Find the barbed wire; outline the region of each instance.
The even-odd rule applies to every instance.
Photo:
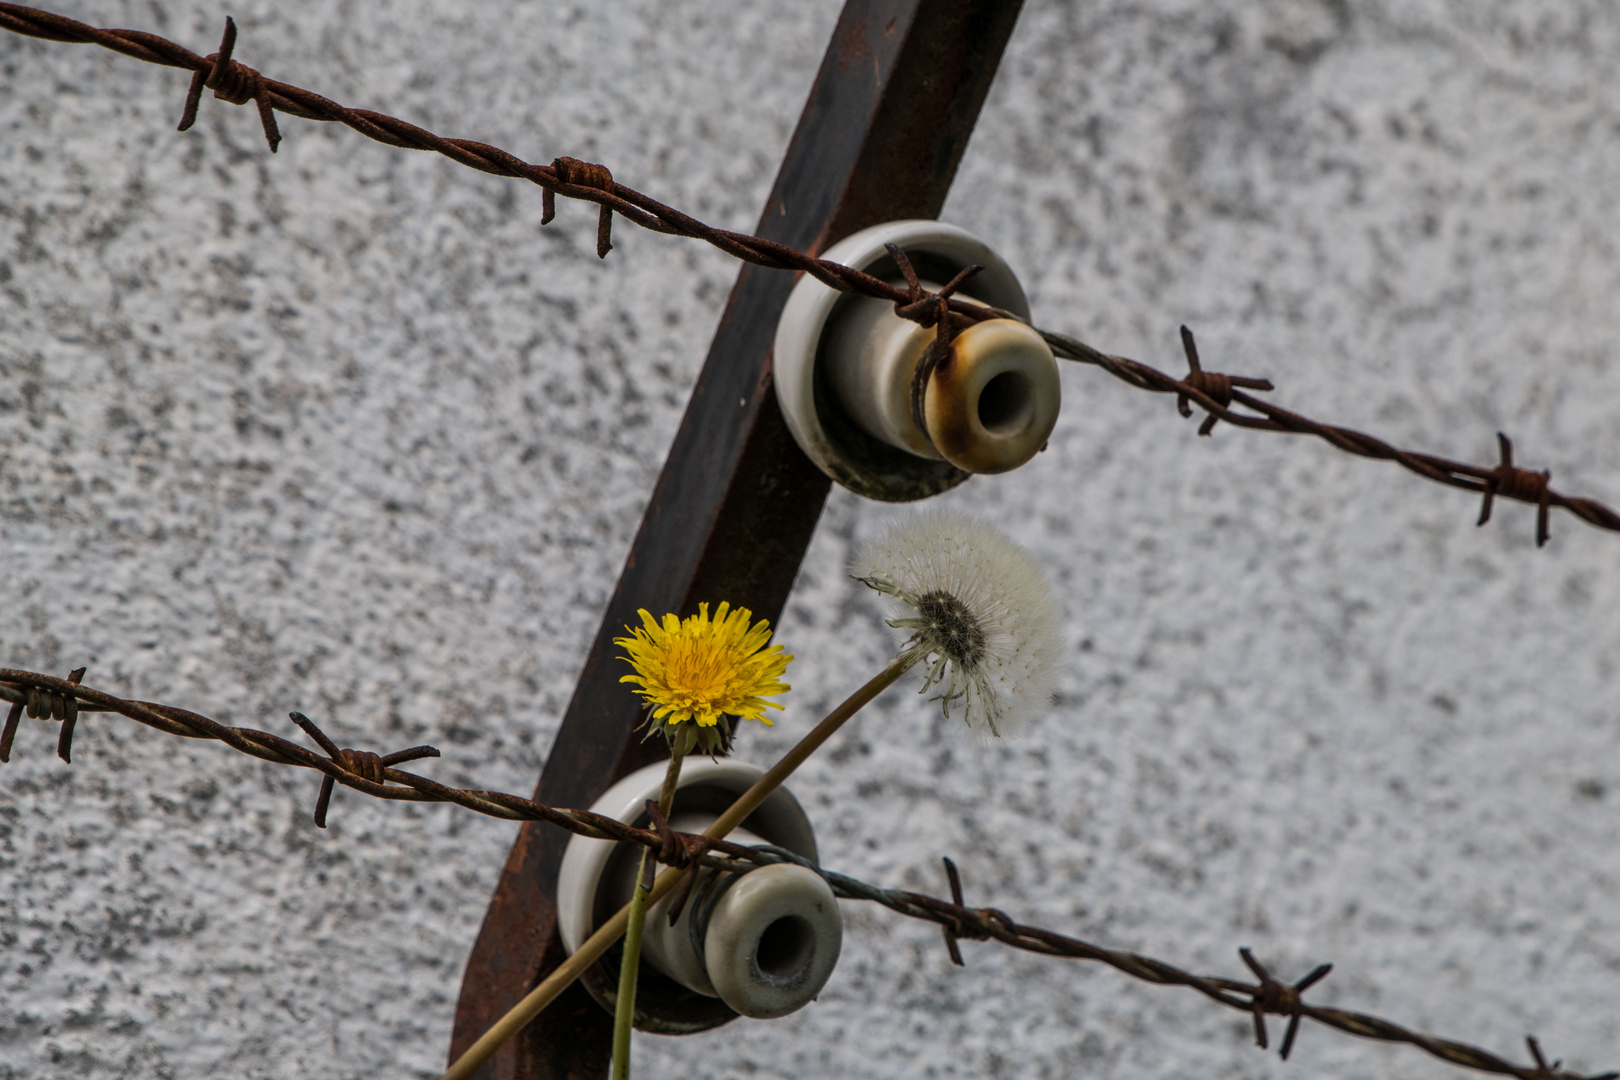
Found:
[[[1266,1016],[1287,1017],[1288,1024],[1278,1053],[1286,1061],[1304,1019],[1361,1038],[1414,1046],[1443,1061],[1466,1069],[1529,1080],[1620,1080],[1620,1071],[1588,1076],[1563,1070],[1561,1061],[1547,1062],[1535,1037],[1526,1038],[1533,1065],[1516,1064],[1478,1047],[1421,1033],[1366,1013],[1306,1004],[1301,995],[1332,971],[1325,963],[1291,985],[1278,981],[1247,947],[1238,952],[1257,982],[1191,974],[1163,961],[1128,951],[1111,949],[1042,928],[1021,924],[999,909],[967,907],[958,869],[949,858],[943,860],[951,893],[949,900],[911,891],[881,888],[826,869],[793,853],[771,846],[751,846],[675,831],[649,800],[650,828],[638,828],[593,812],[555,808],[513,794],[453,787],[392,767],[407,760],[440,756],[437,748],[420,746],[384,755],[339,747],[311,720],[295,711],[290,718],[320,746],[326,757],[266,731],[231,726],[174,706],[126,699],[80,684],[86,669],[78,668],[66,679],[18,669],[0,669],[0,701],[12,702],[0,741],[0,763],[8,762],[22,714],[63,724],[57,752],[69,761],[72,724],[82,712],[111,712],[177,736],[217,740],[260,760],[318,770],[323,776],[314,816],[316,825],[324,829],[334,783],[387,800],[452,803],[498,819],[549,822],[580,836],[637,844],[652,850],[659,862],[685,870],[699,866],[734,872],[785,861],[803,865],[822,875],[839,897],[876,903],[900,915],[939,924],[951,961],[962,967],[960,940],[993,941],[1038,955],[1100,962],[1143,983],[1194,989],[1212,1002],[1252,1015],[1257,1046],[1269,1048]],[[670,905],[673,920],[688,896],[681,891]],[[682,888],[689,890],[697,875],[688,874]]]
[[[1511,439],[1498,431],[1499,464],[1489,468],[1397,448],[1373,436],[1347,428],[1324,424],[1257,398],[1239,388],[1272,390],[1270,381],[1203,371],[1192,332],[1185,325],[1179,329],[1191,373],[1181,381],[1137,361],[1104,353],[1072,337],[1046,331],[1039,331],[1057,356],[1099,366],[1121,380],[1151,392],[1176,394],[1181,415],[1190,416],[1189,397],[1208,412],[1198,434],[1208,436],[1218,420],[1249,429],[1315,435],[1344,452],[1374,459],[1392,461],[1431,481],[1483,494],[1479,526],[1489,521],[1496,497],[1509,498],[1538,506],[1536,544],[1543,547],[1549,538],[1549,514],[1552,506],[1567,509],[1592,526],[1620,532],[1620,514],[1593,499],[1561,495],[1549,487],[1550,471],[1530,471],[1514,466]],[[1263,415],[1251,416],[1231,411],[1232,403],[1241,404]]]
[[[805,272],[835,290],[890,301],[900,316],[940,330],[939,340],[946,347],[956,331],[982,319],[1018,316],[951,297],[961,279],[934,293],[920,287],[911,273],[905,287],[769,240],[712,227],[615,180],[606,166],[567,157],[556,158],[549,166],[532,164],[486,143],[441,137],[409,122],[375,111],[345,107],[311,91],[270,79],[232,58],[238,31],[229,17],[219,50],[203,57],[166,38],[142,31],[98,28],[40,9],[0,2],[0,27],[22,35],[64,42],[96,44],[146,62],[193,71],[179,129],[192,127],[204,88],[231,104],[255,103],[269,148],[275,152],[281,140],[275,111],[311,120],[341,123],[371,139],[393,146],[435,152],[478,171],[526,180],[543,188],[542,225],[554,220],[556,195],[598,204],[597,254],[604,258],[610,249],[614,213],[649,231],[701,240],[743,261],[765,267]],[[1488,522],[1497,497],[1537,506],[1536,544],[1544,547],[1550,535],[1550,509],[1563,508],[1595,527],[1620,532],[1620,514],[1595,499],[1563,495],[1550,487],[1550,470],[1534,471],[1514,466],[1510,439],[1498,432],[1500,459],[1492,468],[1397,448],[1367,433],[1315,421],[1244,392],[1274,389],[1268,380],[1202,370],[1190,330],[1181,331],[1190,371],[1182,380],[1137,361],[1108,354],[1068,335],[1040,330],[1056,356],[1093,365],[1139,389],[1176,395],[1178,410],[1187,418],[1194,402],[1207,413],[1198,434],[1209,435],[1217,420],[1248,429],[1313,435],[1353,455],[1394,462],[1425,479],[1482,495],[1478,525]],[[1234,403],[1260,415],[1233,412]],[[919,377],[926,377],[930,362],[919,366]]]

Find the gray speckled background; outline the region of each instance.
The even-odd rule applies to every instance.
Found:
[[[736,271],[722,254],[620,225],[607,262],[593,258],[594,212],[566,202],[545,231],[537,190],[290,117],[273,158],[250,111],[207,101],[192,133],[173,132],[187,78],[98,49],[0,37],[0,663],[59,672],[88,663],[92,685],[290,734],[287,711],[305,710],[348,746],[439,745],[436,778],[529,791]],[[1005,521],[1047,568],[1069,619],[1060,704],[1022,741],[985,750],[913,695],[886,697],[796,779],[830,866],[882,883],[942,892],[941,854],[961,863],[971,899],[1080,936],[1236,977],[1245,944],[1293,978],[1325,958],[1339,965],[1317,996],[1520,1057],[1526,1031],[1578,1070],[1619,1067],[1620,541],[1558,514],[1548,549],[1532,548],[1533,510],[1506,504],[1478,531],[1475,500],[1308,441],[1222,429],[1206,441],[1163,400],[1074,368],[1051,450],[1017,474],[973,482],[942,501]],[[1620,10],[1607,3],[1029,1],[944,215],[995,243],[1023,275],[1040,322],[1178,371],[1177,323],[1193,325],[1211,368],[1273,377],[1279,402],[1428,451],[1490,463],[1499,428],[1563,490],[1620,502],[1620,223]],[[113,719],[86,718],[69,768],[32,721],[0,776],[0,1077],[431,1077],[442,1066],[461,969],[514,828],[454,809],[380,805],[340,792],[327,833],[308,823],[316,779]],[[541,161],[569,153],[712,223],[752,227],[837,12],[837,3],[382,3],[57,2],[75,18],[163,32],[208,53],[229,10],[242,27],[237,57],[275,77]],[[966,970],[950,967],[936,929],[849,904],[845,957],[819,1003],[785,1020],[638,1044],[639,1075],[734,1077],[1436,1077],[1461,1075],[1418,1054],[1307,1029],[1288,1067],[1254,1049],[1244,1017],[1098,968],[968,944]],[[741,741],[742,756],[767,763],[893,647],[875,606],[841,571],[850,547],[892,511],[835,493],[780,630],[797,659],[786,719]]]

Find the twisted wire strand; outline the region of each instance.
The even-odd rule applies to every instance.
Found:
[[[1184,326],[1180,329],[1192,371],[1188,379],[1179,380],[1138,361],[1105,353],[1073,337],[1036,328],[1056,356],[1100,367],[1120,380],[1144,390],[1192,399],[1209,414],[1199,434],[1208,434],[1214,418],[1242,428],[1317,436],[1343,452],[1372,459],[1393,461],[1416,474],[1434,482],[1482,494],[1486,500],[1479,524],[1489,521],[1490,502],[1497,496],[1539,505],[1538,546],[1546,544],[1546,507],[1563,507],[1590,524],[1611,531],[1620,531],[1620,514],[1594,499],[1561,495],[1547,485],[1549,474],[1513,467],[1511,440],[1498,432],[1501,462],[1490,468],[1398,448],[1374,436],[1343,427],[1324,424],[1228,386],[1222,400],[1212,396],[1206,382],[1214,373],[1200,371],[1192,333]],[[1237,386],[1265,381],[1215,375]],[[1240,404],[1260,414],[1256,416],[1232,411],[1231,404]]]
[[[611,220],[614,213],[649,231],[701,240],[739,259],[763,267],[804,272],[839,292],[852,292],[893,303],[898,314],[927,326],[941,325],[941,340],[948,341],[954,331],[986,318],[1017,316],[950,297],[948,290],[925,294],[763,238],[714,228],[613,179],[607,167],[560,156],[548,166],[532,164],[487,143],[442,137],[401,119],[371,110],[348,108],[311,91],[265,77],[231,58],[236,38],[235,24],[229,18],[219,51],[204,57],[158,35],[134,30],[96,28],[52,12],[0,2],[0,27],[19,34],[63,42],[95,44],[144,61],[193,71],[180,130],[191,126],[204,87],[231,104],[256,103],[272,153],[281,140],[272,113],[346,125],[367,138],[396,147],[436,152],[477,171],[526,180],[543,188],[543,224],[553,219],[555,195],[599,205],[597,252],[603,258],[611,248]],[[1105,353],[1071,336],[1040,330],[1055,355],[1096,366],[1138,389],[1175,395],[1184,417],[1191,401],[1207,412],[1199,433],[1208,436],[1217,419],[1242,428],[1317,436],[1347,454],[1394,462],[1425,479],[1483,495],[1479,525],[1489,520],[1493,499],[1500,497],[1537,505],[1536,546],[1547,543],[1549,510],[1560,507],[1597,528],[1620,532],[1620,514],[1597,500],[1560,494],[1548,486],[1549,473],[1514,468],[1505,435],[1501,463],[1492,469],[1399,448],[1371,435],[1313,420],[1257,398],[1239,388],[1272,390],[1269,381],[1200,370],[1190,332],[1182,330],[1191,372],[1180,380],[1137,361]],[[1259,415],[1234,412],[1234,403]]]
[[[1302,1019],[1367,1039],[1411,1045],[1458,1067],[1528,1080],[1620,1080],[1616,1071],[1588,1077],[1546,1063],[1534,1038],[1527,1040],[1535,1064],[1519,1065],[1474,1046],[1417,1032],[1366,1013],[1304,1004],[1301,993],[1329,970],[1325,965],[1291,987],[1277,982],[1247,950],[1239,950],[1258,980],[1254,983],[1189,973],[1163,961],[1131,952],[1111,949],[1042,928],[1021,924],[999,909],[967,907],[955,865],[945,860],[953,896],[948,900],[906,890],[884,889],[826,869],[781,848],[748,846],[674,831],[654,812],[654,828],[640,829],[596,813],[552,807],[508,793],[450,787],[384,763],[439,754],[432,747],[417,747],[387,755],[339,748],[312,722],[296,712],[292,717],[328,754],[324,757],[267,731],[229,726],[188,710],[151,702],[126,700],[79,683],[83,668],[68,680],[19,669],[0,669],[0,701],[12,702],[3,759],[7,760],[16,724],[24,709],[46,720],[97,712],[115,713],[173,735],[219,741],[260,760],[312,769],[324,774],[317,821],[323,828],[329,780],[375,797],[406,801],[451,803],[504,820],[544,821],[584,837],[637,844],[651,849],[661,863],[683,868],[703,866],[732,871],[784,862],[800,864],[822,875],[839,897],[876,903],[898,914],[940,925],[953,960],[961,964],[958,939],[993,941],[1038,955],[1100,962],[1143,983],[1192,989],[1217,1004],[1254,1015],[1257,1045],[1267,1048],[1265,1015],[1286,1016],[1290,1023],[1280,1051],[1286,1060]]]

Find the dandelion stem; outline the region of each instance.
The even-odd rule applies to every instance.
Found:
[[[629,907],[620,975],[616,997],[611,1057],[611,1080],[630,1080],[630,1047],[647,902],[650,889],[644,886],[642,881],[649,867],[650,852],[643,850],[637,880]]]
[[[889,662],[880,673],[856,691],[829,714],[713,823],[705,835],[716,838],[724,837],[739,825],[813,753],[822,745],[848,720],[906,673],[920,656],[904,654]]]
[[[520,1002],[490,1028],[452,1064],[440,1080],[468,1080],[476,1070],[606,952],[627,931],[631,905],[626,905],[597,929],[581,946]],[[815,751],[863,707],[903,676],[919,657],[904,653],[839,705],[709,827],[704,836],[721,840],[741,823]],[[674,887],[683,872],[670,867],[658,875],[646,899],[649,906],[656,903]]]
[[[615,1020],[612,1044],[611,1080],[629,1080],[630,1070],[631,1036],[635,1008],[643,932],[651,884],[648,880],[652,866],[652,852],[643,848],[629,910],[620,976],[615,1005]],[[658,802],[659,814],[667,819],[671,811],[683,759],[689,747],[686,739],[676,736]]]

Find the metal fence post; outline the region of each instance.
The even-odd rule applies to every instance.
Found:
[[[776,623],[821,511],[830,482],[803,456],[784,425],[772,389],[770,356],[777,318],[795,279],[786,272],[743,266],[536,790],[536,799],[558,806],[586,807],[616,779],[658,757],[662,744],[639,739],[639,701],[619,683],[613,640],[641,609],[692,613],[700,601],[728,600]],[[839,20],[756,233],[814,254],[853,231],[884,220],[938,215],[1020,9],[1021,0],[848,0]],[[452,1060],[561,961],[552,894],[567,834],[530,823],[523,827],[506,863],[465,972],[452,1038]],[[606,1074],[611,1018],[576,985],[495,1058],[481,1075],[508,1078],[594,1077]]]

